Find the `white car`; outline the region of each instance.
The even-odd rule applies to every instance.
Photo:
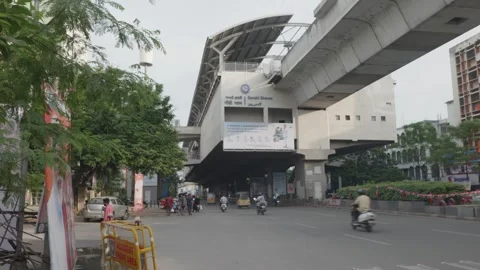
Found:
[[[114,212],[114,219],[120,219],[124,220],[128,219],[129,215],[128,206],[116,197],[104,196],[106,197],[97,197],[89,200],[86,208],[83,212],[83,217],[85,222],[88,222],[92,220],[103,220],[104,215],[103,206],[104,208],[103,201],[104,198],[109,198],[110,202],[110,205],[112,205]]]

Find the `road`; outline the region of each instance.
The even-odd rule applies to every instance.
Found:
[[[320,208],[270,208],[265,216],[258,216],[253,209],[238,209],[231,207],[224,214],[212,206],[193,216],[145,217],[143,222],[151,225],[156,233],[157,257],[161,269],[181,270],[188,269],[206,270],[219,269],[239,270],[250,269],[302,270],[371,269],[410,269],[414,270],[429,269],[449,270],[454,269],[480,270],[480,223],[426,217],[410,216],[378,215],[378,223],[371,234],[361,230],[354,231],[349,225],[349,211]]]
[[[399,270],[403,269],[418,270],[434,269],[441,270],[480,270],[480,223],[466,221],[414,216],[399,216],[384,214],[378,214],[378,223],[371,234],[361,230],[353,230],[349,225],[349,214],[347,210],[342,210],[319,208],[269,208],[266,216],[258,216],[254,209],[238,209],[231,207],[223,214],[213,205],[192,216],[164,216],[154,212],[142,218],[143,223],[150,225],[155,233],[156,252],[159,269],[180,270],[194,269],[199,270],[211,270],[215,269],[242,270],[270,269],[283,270],[337,270],[366,269]],[[99,238],[99,224],[78,222],[76,226],[77,247],[98,247],[100,243]]]

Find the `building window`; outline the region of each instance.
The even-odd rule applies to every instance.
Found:
[[[349,121],[350,119],[350,115],[345,115],[345,120]]]
[[[386,116],[381,116],[381,121],[386,121]]]
[[[338,120],[340,120],[340,115],[335,115],[335,119]]]
[[[356,115],[356,120],[358,121],[362,120],[361,119],[360,115]]]
[[[371,116],[371,120],[374,121],[376,121],[376,116]]]

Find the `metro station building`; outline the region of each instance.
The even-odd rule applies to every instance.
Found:
[[[480,7],[477,1],[428,1],[428,6],[422,1],[392,1],[328,0],[321,2],[314,12],[316,19],[312,24],[290,23],[291,14],[260,18],[230,27],[207,38],[203,53],[187,126],[179,129],[189,160],[184,180],[198,183],[215,192],[263,191],[271,197],[274,192],[285,193],[285,170],[295,165],[295,193],[298,198],[322,199],[331,182],[324,168],[330,155],[348,153],[391,143],[396,140],[395,104],[394,95],[395,82],[388,74],[480,24],[480,17],[476,15]],[[274,46],[282,46],[281,52],[274,52]],[[300,36],[284,37],[301,32]]]
[[[187,181],[197,182],[214,190],[231,192],[246,191],[265,192],[271,196],[275,189],[281,193],[285,192],[284,172],[291,166],[295,166],[295,172],[297,196],[321,199],[327,187],[328,177],[325,171],[325,165],[329,156],[335,153],[346,153],[364,148],[368,148],[393,142],[396,138],[395,125],[394,82],[389,76],[326,109],[316,109],[298,105],[295,95],[290,91],[275,89],[275,82],[280,63],[275,57],[266,55],[274,43],[279,43],[278,38],[287,27],[302,27],[302,24],[287,24],[292,15],[284,15],[255,20],[232,27],[208,38],[205,47],[190,114],[188,125],[200,127],[200,139],[186,141],[190,154],[198,156],[198,164],[193,164],[186,176]]]

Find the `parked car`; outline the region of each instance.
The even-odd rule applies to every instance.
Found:
[[[85,222],[88,222],[92,220],[103,220],[104,213],[103,208],[104,210],[103,199],[108,197],[110,201],[110,205],[112,205],[114,212],[114,219],[120,219],[124,220],[128,219],[129,215],[128,206],[116,197],[105,196],[103,197],[96,197],[89,200],[86,208],[83,212],[83,217]]]

